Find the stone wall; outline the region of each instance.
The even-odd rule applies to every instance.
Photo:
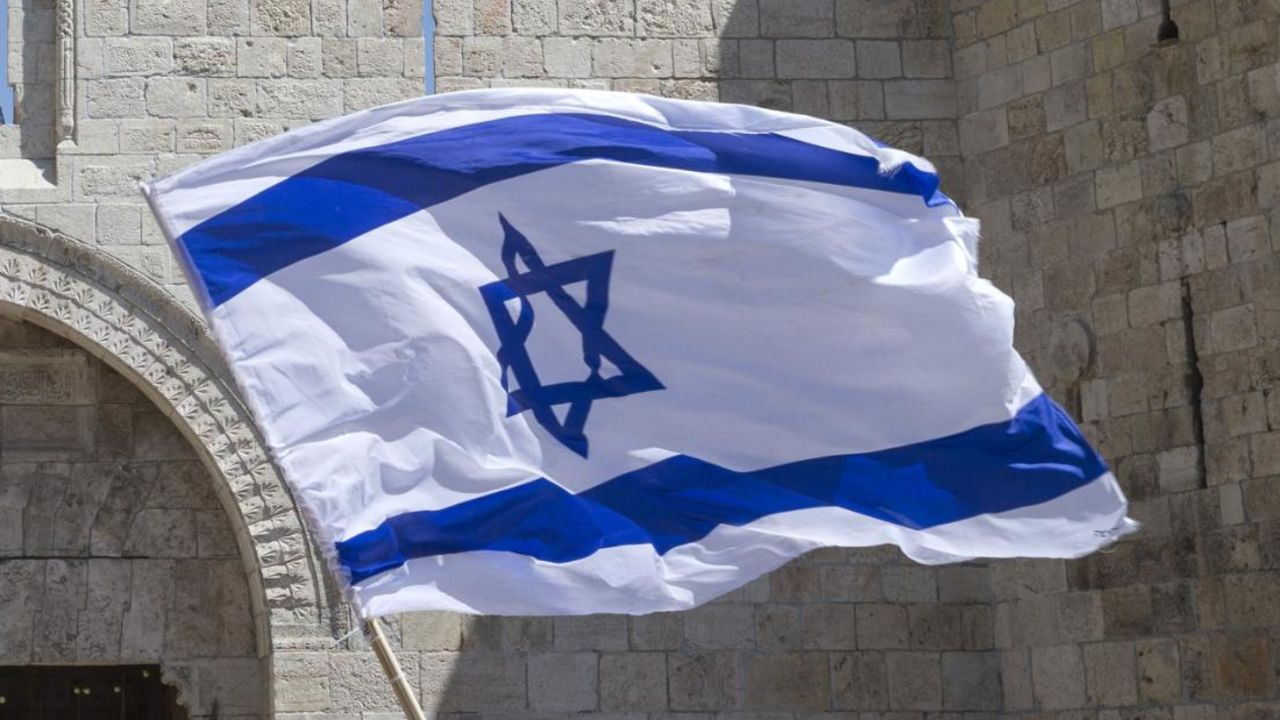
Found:
[[[1001,648],[1005,713],[1048,718],[1268,718],[1280,716],[1280,633],[1280,235],[1280,52],[1276,4],[1249,0],[1191,0],[1174,5],[1181,41],[1154,48],[1160,4],[1138,0],[956,0],[953,21],[965,202],[984,221],[983,271],[1018,301],[1018,344],[1055,396],[1072,411],[1113,466],[1146,529],[1114,549],[1077,562],[1040,564],[1027,571],[1000,563],[993,567],[997,645]]]
[[[27,10],[13,30],[30,67],[23,77],[48,79],[50,90],[58,70],[51,43],[56,42],[55,5],[69,2],[74,8],[70,27],[75,65],[65,73],[74,86],[74,126],[69,139],[57,145],[52,164],[27,171],[13,158],[50,155],[49,141],[29,152],[19,147],[18,128],[0,128],[0,211],[61,231],[124,261],[191,304],[183,279],[136,186],[140,180],[165,175],[199,159],[313,121],[423,93],[425,56],[421,34],[422,0],[10,0]],[[40,84],[21,126],[52,127],[53,100]]]
[[[633,618],[473,618],[415,613],[389,623],[406,669],[428,708],[450,717],[743,718],[874,720],[986,720],[994,716],[1062,720],[1188,720],[1280,717],[1280,483],[1280,215],[1280,56],[1274,0],[1174,0],[1182,41],[1154,48],[1159,2],[1144,0],[435,0],[437,89],[554,84],[743,102],[831,117],[935,161],[947,192],[984,220],[983,272],[1018,300],[1018,343],[1049,390],[1076,416],[1113,464],[1147,530],[1112,550],[1078,562],[1011,562],[926,569],[885,550],[817,552],[696,612]],[[232,407],[179,360],[187,354],[122,321],[102,337],[136,337],[166,363],[130,349],[101,349],[166,393],[201,442],[194,454],[144,399],[77,347],[17,323],[0,326],[0,663],[164,660],[197,708],[209,708],[206,680],[263,694],[275,713],[300,720],[386,720],[396,709],[378,668],[359,637],[339,640],[353,625],[301,541],[291,503]],[[75,3],[74,133],[32,183],[11,172],[12,139],[0,138],[0,212],[55,228],[140,270],[149,278],[105,293],[145,295],[154,284],[185,300],[186,290],[133,184],[220,150],[324,117],[421,92],[422,50],[415,0],[85,0]],[[263,587],[248,599],[271,619],[254,655],[253,620],[233,576],[256,561]],[[109,638],[146,607],[160,608],[141,649]],[[240,559],[215,531],[218,511],[238,507]],[[134,304],[144,325],[161,316],[178,337],[199,336],[199,324]],[[18,306],[46,313],[32,293],[63,291],[27,271]],[[21,0],[31,18],[51,18],[55,0]],[[148,504],[162,482],[183,504]],[[148,519],[121,531],[122,506]],[[196,397],[213,398],[204,414],[190,412]],[[209,633],[184,639],[177,625]],[[209,488],[233,498],[217,506]],[[221,713],[252,712],[250,701]]]
[[[633,91],[682,98],[722,100],[811,114],[851,123],[893,145],[930,156],[947,180],[958,182],[959,167],[948,19],[944,0],[505,0],[435,0],[436,39],[434,49],[438,91],[487,87],[551,85]]]
[[[257,716],[263,709],[265,678],[257,654],[246,578],[225,512],[214,497],[212,482],[172,423],[121,376],[71,343],[33,325],[0,318],[0,664],[105,664],[162,663],[166,681],[178,686],[193,717],[210,715],[216,701],[220,717]]]

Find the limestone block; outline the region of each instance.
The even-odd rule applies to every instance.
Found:
[[[941,655],[941,669],[943,704],[947,710],[1001,710],[1002,696],[1000,678],[1000,654],[995,652],[948,652]]]
[[[441,612],[415,612],[401,615],[403,644],[406,650],[444,651],[457,650],[461,647],[462,631],[461,616],[455,613]]]
[[[207,29],[206,20],[207,0],[133,0],[130,17],[132,33],[147,35],[204,35]]]
[[[418,38],[422,36],[423,0],[382,0],[382,17],[385,34],[393,37]]]
[[[771,40],[759,39],[744,39],[737,42],[738,53],[739,75],[745,78],[771,78],[775,76],[774,51],[775,42]]]
[[[343,95],[340,81],[326,80],[265,80],[258,85],[255,114],[268,117],[315,119],[331,117],[341,114],[343,110]]]
[[[86,608],[78,615],[77,642],[76,658],[81,662],[115,662],[119,660],[123,613],[130,600],[132,567],[129,560],[118,560],[90,559],[88,563],[88,587]]]
[[[425,41],[420,38],[408,38],[403,41],[404,73],[405,77],[421,80],[420,85],[424,85],[426,76],[426,48]]]
[[[1012,65],[985,73],[977,78],[977,109],[986,109],[1007,104],[1023,96],[1024,92],[1023,83],[1023,75],[1021,66]]]
[[[0,407],[0,446],[8,460],[41,460],[89,458],[94,448],[93,430],[95,423],[94,407],[90,406],[11,405]]]
[[[254,714],[262,711],[264,691],[263,663],[255,657],[243,658],[202,659],[194,667],[198,699],[192,709],[193,713],[212,713],[214,709],[231,717]]]
[[[604,711],[653,711],[665,708],[667,703],[667,676],[666,655],[662,653],[608,653],[600,656],[599,667],[599,676],[600,709]]]
[[[87,589],[87,562],[83,560],[56,560],[45,560],[43,597],[33,622],[32,659],[38,663],[70,663],[75,661],[79,610],[85,606]]]
[[[463,69],[468,74],[483,77],[491,77],[500,74],[501,69],[503,44],[501,38],[493,37],[469,37],[463,39]]]
[[[557,651],[597,650],[601,651],[620,650],[627,648],[627,620],[626,616],[608,615],[595,615],[574,617],[557,617],[554,621],[554,646]]]
[[[869,603],[856,606],[856,619],[859,647],[866,649],[887,649],[907,647],[909,633],[906,608],[898,605]]]
[[[1102,639],[1104,633],[1101,594],[1093,590],[1092,592],[1064,593],[1057,598],[1058,612],[1058,634],[1063,641],[1085,641]]]
[[[37,560],[7,559],[0,563],[0,659],[7,663],[28,664],[32,659],[33,620],[44,592],[43,582],[45,573],[45,562]]]
[[[1034,702],[1031,675],[1030,653],[1026,648],[1001,652],[1000,678],[1003,696],[1003,710],[1010,711],[1032,709]]]
[[[814,711],[826,709],[829,705],[830,685],[830,675],[826,655],[821,653],[785,653],[781,654],[749,654],[744,657],[746,678],[745,707],[754,710]]]
[[[232,126],[230,121],[196,121],[184,120],[177,123],[177,150],[181,153],[188,153],[211,154],[230,149],[232,145]]]
[[[834,120],[865,120],[884,119],[885,113],[883,83],[871,81],[830,81],[829,86],[830,109],[827,116]]]
[[[1082,707],[1086,701],[1084,670],[1080,647],[1072,645],[1032,647],[1032,677],[1034,693],[1042,708],[1056,710]]]
[[[575,653],[551,653],[531,655],[528,662],[529,704],[532,709],[564,712],[594,710],[598,704],[597,696],[599,657],[595,652],[579,652]]]
[[[1182,684],[1177,641],[1170,639],[1140,639],[1136,644],[1136,678],[1139,701],[1145,704],[1164,703],[1174,703],[1182,697]]]
[[[937,577],[939,596],[943,602],[985,602],[992,599],[989,573],[986,567],[969,565],[953,565],[937,568]]]
[[[141,78],[122,78],[118,79],[91,80],[86,83],[86,107],[89,117],[104,118],[137,117],[145,115],[144,82]]]
[[[223,77],[235,75],[236,66],[236,47],[234,39],[225,37],[205,37],[203,38],[183,38],[175,41],[174,50],[175,69],[180,74],[209,77]]]
[[[371,710],[393,710],[398,708],[393,694],[387,690],[387,682],[378,662],[372,653],[360,652],[330,653],[329,693],[332,706],[346,710],[366,711]],[[399,654],[399,658],[405,676],[413,686],[418,684],[415,680],[419,675],[418,655],[413,654]],[[505,689],[496,685],[486,689],[495,694],[501,694]]]
[[[883,0],[875,2],[865,2],[861,0],[837,0],[835,9],[837,33],[842,37],[861,38],[910,38],[929,37],[940,38],[945,36],[945,13],[942,6],[933,7],[934,3],[905,0]]]
[[[782,38],[818,38],[832,36],[836,27],[833,4],[824,0],[759,0],[759,18],[761,34],[767,37]]]
[[[591,40],[576,38],[549,38],[543,39],[543,52],[546,74],[552,77],[583,78],[591,76]],[[441,63],[437,58],[437,69]]]
[[[776,58],[777,74],[779,78],[830,79],[847,79],[855,77],[855,54],[853,42],[845,40],[799,40],[787,39],[776,42]]]
[[[877,79],[900,77],[902,73],[902,60],[898,43],[890,41],[864,40],[855,41],[856,61],[859,76],[864,78]]]
[[[277,134],[284,131],[284,124],[280,121],[245,118],[236,118],[233,122],[234,126],[233,130],[234,142],[237,146],[244,145]]]
[[[325,676],[317,677],[274,677],[272,684],[274,709],[279,713],[304,712],[316,712],[328,710],[331,706],[329,694],[329,678]]]
[[[1097,207],[1103,209],[1140,199],[1142,194],[1140,167],[1135,161],[1123,165],[1102,168],[1095,174]]]
[[[888,708],[888,685],[885,659],[882,653],[833,653],[830,657],[832,692],[832,705],[838,709],[863,710]]]
[[[263,37],[237,38],[236,59],[237,74],[241,77],[284,77],[287,73],[288,41],[283,38]]]
[[[557,26],[557,19],[556,2],[552,0],[512,0],[511,19],[514,30],[518,34],[526,36],[540,36],[556,34]]]
[[[489,35],[502,36],[509,35],[512,29],[510,0],[473,0],[474,8],[473,31],[480,35]]]
[[[200,79],[188,78],[164,78],[154,77],[147,81],[146,93],[147,111],[152,116],[166,118],[190,118],[203,116],[207,113],[206,96],[206,82]]]
[[[397,39],[377,38],[358,38],[357,43],[357,60],[358,74],[363,77],[393,77],[401,75],[403,71],[403,62],[402,41]]]
[[[472,34],[472,28],[473,6],[471,0],[433,0],[431,5],[437,36],[467,36]]]
[[[692,649],[699,650],[734,649],[748,649],[754,646],[755,637],[754,618],[754,609],[751,605],[738,604],[713,603],[685,613],[684,618],[685,635],[687,646]]]
[[[712,0],[712,12],[717,35],[724,38],[739,37],[752,37],[759,34],[759,9],[757,0]]]
[[[96,398],[94,374],[83,351],[62,349],[26,350],[0,351],[0,403],[32,405],[80,405],[92,403]],[[69,222],[50,217],[41,220],[52,225],[65,227],[77,233],[92,232],[92,223]],[[63,216],[69,220],[74,211],[92,210],[92,206],[62,206]]]
[[[324,38],[322,42],[322,75],[331,78],[344,78],[355,77],[357,72],[357,43],[356,39],[340,38]],[[461,73],[461,41],[455,38],[442,38],[436,41],[437,72],[442,74]],[[451,64],[443,53],[447,53],[450,48],[456,50],[456,64]],[[444,62],[441,61],[442,57],[446,58]]]
[[[714,28],[711,0],[637,0],[637,35],[652,37],[695,38],[714,35]]]
[[[544,77],[544,67],[543,48],[542,44],[538,39],[512,36],[503,38],[503,57],[502,74],[507,78],[529,77]]]
[[[1255,346],[1258,342],[1258,335],[1254,317],[1254,307],[1250,304],[1215,312],[1210,317],[1210,335],[1213,352],[1227,352],[1246,349]]]
[[[87,36],[117,36],[126,34],[128,30],[128,0],[89,0],[81,6],[84,14],[84,30]]]
[[[376,37],[383,35],[383,6],[381,0],[347,0],[347,35],[353,37]]]
[[[1258,164],[1265,159],[1265,135],[1262,127],[1255,124],[1217,135],[1212,141],[1214,175],[1222,175],[1235,172]]]
[[[830,117],[830,94],[827,81],[796,81],[792,83],[794,112],[820,117]]]
[[[561,34],[571,36],[608,36],[633,35],[635,28],[635,0],[561,0],[558,7],[559,11],[558,27]]]
[[[951,73],[952,56],[945,40],[916,40],[901,42],[903,73],[910,78],[948,78]]]
[[[671,77],[674,72],[673,46],[670,40],[602,39],[595,42],[592,47],[592,64],[594,74],[601,77],[618,78],[656,78]]]
[[[524,656],[507,653],[465,653],[458,655],[443,653],[423,653],[422,685],[424,696],[440,710],[469,712],[523,710],[527,703],[527,671]]]
[[[888,652],[885,657],[886,671],[888,682],[888,704],[891,709],[906,710],[941,710],[943,702],[940,657],[938,653],[926,652]]]
[[[1071,82],[1053,88],[1045,94],[1044,99],[1047,130],[1053,131],[1069,128],[1087,120],[1087,102],[1086,98],[1087,88],[1083,82]]]
[[[857,648],[855,605],[849,604],[840,604],[820,603],[803,606],[802,614],[803,632],[803,647],[809,649],[829,649],[852,650]],[[790,643],[779,643],[779,645],[795,647],[794,640]]]
[[[675,613],[655,613],[650,615],[636,616],[629,619],[630,646],[634,650],[673,650],[679,648],[683,641],[683,624],[682,615]]]
[[[668,656],[669,686],[671,708],[678,711],[701,710],[720,710],[737,707],[738,702],[738,689],[740,682],[736,655],[729,652],[713,652],[697,654],[674,653]]]
[[[1072,126],[1063,134],[1065,155],[1068,172],[1073,174],[1098,168],[1103,163],[1100,125],[1095,121],[1089,121]]]
[[[151,75],[166,74],[173,70],[173,42],[167,38],[151,38],[131,37],[129,38],[108,38],[103,44],[103,72],[109,76]]]
[[[1123,706],[1136,704],[1137,700],[1134,647],[1132,642],[1119,642],[1088,644],[1083,646],[1084,666],[1086,670],[1087,698],[1090,705],[1111,706]]]
[[[236,118],[250,115],[254,112],[256,95],[256,83],[250,79],[215,79],[208,82],[208,104],[210,116]],[[174,132],[170,128],[170,136]]]

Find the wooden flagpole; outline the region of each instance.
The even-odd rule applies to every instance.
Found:
[[[405,715],[408,720],[426,720],[423,710],[414,691],[405,678],[400,665],[382,631],[380,624],[375,617],[363,622],[365,633],[386,675],[390,681],[397,699]]]

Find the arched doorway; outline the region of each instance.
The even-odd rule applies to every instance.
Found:
[[[0,216],[0,374],[7,374],[0,391],[0,462],[5,480],[0,493],[0,607],[0,666],[157,664],[194,717],[264,716],[272,710],[270,672],[279,638],[327,637],[330,604],[320,589],[323,581],[292,500],[267,458],[198,320],[169,294],[103,254],[72,239],[15,219]]]

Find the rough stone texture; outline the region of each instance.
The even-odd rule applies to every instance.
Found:
[[[166,673],[186,678],[181,687],[192,716],[208,716],[213,700],[238,715],[261,713],[265,682],[257,656],[249,589],[232,530],[209,477],[176,427],[129,382],[75,344],[33,325],[0,316],[0,494],[0,664],[163,663]],[[223,672],[237,673],[242,682],[231,688],[214,679]]]
[[[1109,552],[1074,562],[1004,562],[926,569],[881,549],[817,552],[698,611],[633,618],[465,618],[444,613],[392,619],[388,629],[428,710],[449,717],[917,720],[1185,720],[1280,717],[1280,604],[1280,391],[1280,76],[1277,5],[1269,0],[1174,0],[1181,42],[1153,48],[1160,4],[1152,0],[434,0],[438,90],[527,84],[616,89],[754,104],[829,117],[932,159],[945,191],[983,221],[982,272],[1017,300],[1017,343],[1042,380],[1109,460],[1147,529]],[[268,655],[272,697],[221,708],[232,716],[268,709],[296,720],[386,720],[395,712],[360,639],[334,644],[352,625],[314,586],[326,582],[252,433],[226,419],[241,411],[172,384],[189,370],[173,357],[160,361],[120,339],[150,317],[208,343],[200,325],[146,303],[92,322],[59,281],[9,269],[0,256],[0,301],[60,324],[83,323],[82,345],[137,374],[199,445],[186,455],[164,419],[102,394],[82,350],[61,341],[32,355],[0,327],[0,603],[0,617],[48,617],[39,634],[24,621],[0,622],[0,649],[31,661],[112,662],[200,650],[202,666],[175,668],[191,708],[207,708],[222,688],[260,686]],[[425,71],[416,0],[81,0],[77,28],[76,141],[55,150],[52,143],[51,3],[10,0],[23,36],[10,48],[11,70],[25,88],[23,125],[0,129],[0,158],[49,157],[47,188],[8,187],[0,174],[0,211],[68,234],[139,271],[110,292],[144,296],[156,285],[187,302],[190,298],[134,186],[136,180],[301,124],[420,92]],[[161,482],[223,493],[223,503],[161,506],[111,493]],[[246,591],[260,637],[234,622],[244,606],[226,580],[234,552],[257,570]],[[113,467],[186,468],[119,478]],[[67,550],[67,561],[21,559]]]

